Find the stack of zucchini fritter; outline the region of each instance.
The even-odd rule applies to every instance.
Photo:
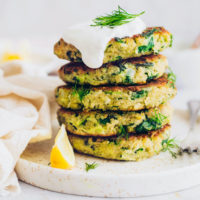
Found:
[[[58,120],[60,124],[65,124],[71,143],[76,151],[87,154],[108,159],[125,160],[129,160],[138,161],[152,156],[159,153],[162,149],[162,142],[169,137],[170,121],[172,113],[172,109],[168,101],[176,95],[176,90],[172,74],[164,74],[168,67],[167,58],[157,53],[172,45],[172,35],[162,27],[148,28],[141,34],[123,38],[114,38],[108,43],[104,53],[103,65],[97,69],[88,68],[82,61],[80,51],[70,44],[61,39],[54,47],[55,54],[60,58],[66,59],[72,62],[63,66],[59,71],[60,78],[68,84],[61,86],[56,89],[56,100],[61,107],[58,113]]]

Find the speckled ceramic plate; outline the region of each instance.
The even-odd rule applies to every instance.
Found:
[[[53,191],[79,195],[106,197],[134,197],[152,195],[166,193],[185,189],[200,184],[200,156],[196,155],[189,156],[187,155],[174,159],[167,153],[162,153],[159,155],[141,162],[131,162],[109,161],[92,157],[76,154],[76,167],[72,170],[65,170],[55,169],[48,166],[50,150],[53,144],[53,140],[43,142],[29,145],[17,164],[16,169],[19,178],[23,181],[32,185]],[[182,110],[175,110],[175,112],[172,127],[172,135],[180,139],[187,130],[188,128],[188,115],[186,111]],[[100,165],[97,168],[88,172],[85,171],[85,162],[92,163],[94,161]],[[55,119],[53,119],[54,129],[58,129],[57,124]],[[195,130],[200,132],[199,124]]]

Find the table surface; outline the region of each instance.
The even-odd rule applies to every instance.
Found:
[[[27,200],[27,199],[31,200],[35,199],[40,200],[64,200],[68,199],[73,200],[79,200],[79,199],[83,200],[87,200],[91,199],[90,197],[86,197],[71,195],[63,194],[49,191],[38,188],[21,182],[20,183],[22,191],[18,196],[2,197],[0,200]],[[200,185],[193,188],[178,192],[163,195],[147,197],[139,198],[112,198],[113,200],[117,199],[121,199],[126,200],[124,199],[145,200],[182,200],[195,199],[199,199],[200,195]],[[104,199],[104,198],[91,198],[94,199],[99,200]],[[105,198],[107,199],[112,199],[110,198]]]

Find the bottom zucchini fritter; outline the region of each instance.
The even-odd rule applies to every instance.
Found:
[[[107,159],[119,160],[134,161],[138,161],[146,159],[160,153],[159,152],[163,149],[162,141],[168,139],[170,130],[170,125],[165,125],[164,127],[156,131],[152,131],[147,134],[133,135],[127,138],[121,137],[93,137],[81,136],[69,134],[69,138],[74,149],[78,152],[90,155]]]

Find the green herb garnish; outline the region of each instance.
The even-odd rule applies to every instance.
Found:
[[[156,130],[162,127],[163,123],[166,119],[167,117],[160,113],[155,112],[155,115],[153,117],[149,118],[148,118],[142,122],[142,123],[137,126],[136,127],[135,129],[137,133],[144,133],[152,130]]]
[[[138,51],[139,53],[152,51],[152,50],[154,46],[154,40],[152,36],[147,45],[140,46],[138,47]]]
[[[119,71],[111,74],[114,75],[112,76],[117,75],[126,70],[126,67],[124,66],[125,65],[120,62],[116,62],[116,64],[119,69]]]
[[[145,150],[143,148],[139,148],[134,152],[136,153],[140,151],[141,151]]]
[[[126,11],[119,6],[118,5],[118,9],[111,12],[113,13],[109,14],[108,14],[104,16],[100,16],[94,19],[93,22],[95,24],[91,24],[91,26],[95,26],[106,27],[113,28],[117,26],[120,26],[124,24],[128,23],[132,21],[137,17],[145,13],[145,11],[142,12],[138,14],[131,14]]]
[[[116,41],[120,43],[125,43],[121,38],[115,37],[115,39],[114,37],[115,41]]]
[[[128,75],[126,75],[125,78],[124,83],[128,83],[129,84],[133,83],[133,82],[130,76]]]
[[[117,135],[121,137],[125,137],[127,140],[129,137],[129,135],[127,130],[127,126],[123,125],[119,125],[121,126],[118,128],[120,128],[118,134]]]
[[[82,121],[81,121],[80,125],[86,126],[84,125],[88,122],[87,121],[88,116],[87,118]]]
[[[126,69],[126,68],[122,63],[118,63],[118,68],[119,66],[120,72],[127,70]]]
[[[178,157],[177,156],[178,151],[180,148],[175,140],[175,138],[170,139],[168,138],[162,141],[162,151],[164,152],[168,151],[172,156],[174,158]]]
[[[148,95],[148,91],[144,90],[140,90],[142,91],[133,92],[131,96],[131,100],[133,100],[144,97]]]
[[[100,118],[99,120],[100,124],[106,125],[106,124],[111,122],[111,119],[116,119],[116,117],[112,115],[108,115],[106,118],[102,119]]]
[[[74,77],[71,79],[75,81],[75,85],[76,84],[80,83],[80,79],[79,78],[75,76],[76,77]]]
[[[148,82],[158,77],[159,74],[151,75],[153,74],[149,75],[148,73],[144,73],[147,75],[147,82]]]
[[[85,169],[88,173],[89,170],[97,168],[99,165],[97,163],[93,162],[92,164],[86,163],[85,164]]]
[[[78,94],[80,101],[82,101],[85,96],[90,93],[90,89],[86,88],[82,87],[84,86],[80,87],[77,87],[77,85],[76,83],[73,89],[72,95]]]
[[[158,29],[155,28],[151,29],[141,34],[143,36],[146,38],[150,37],[155,31],[158,31],[156,30]]]
[[[173,72],[171,68],[169,67],[168,66],[169,71],[168,75],[167,79],[168,77],[169,85],[174,88],[175,88],[176,76]]]
[[[120,56],[118,56],[114,59],[118,60],[122,60],[122,57]]]
[[[113,94],[113,91],[104,91],[105,94]]]

